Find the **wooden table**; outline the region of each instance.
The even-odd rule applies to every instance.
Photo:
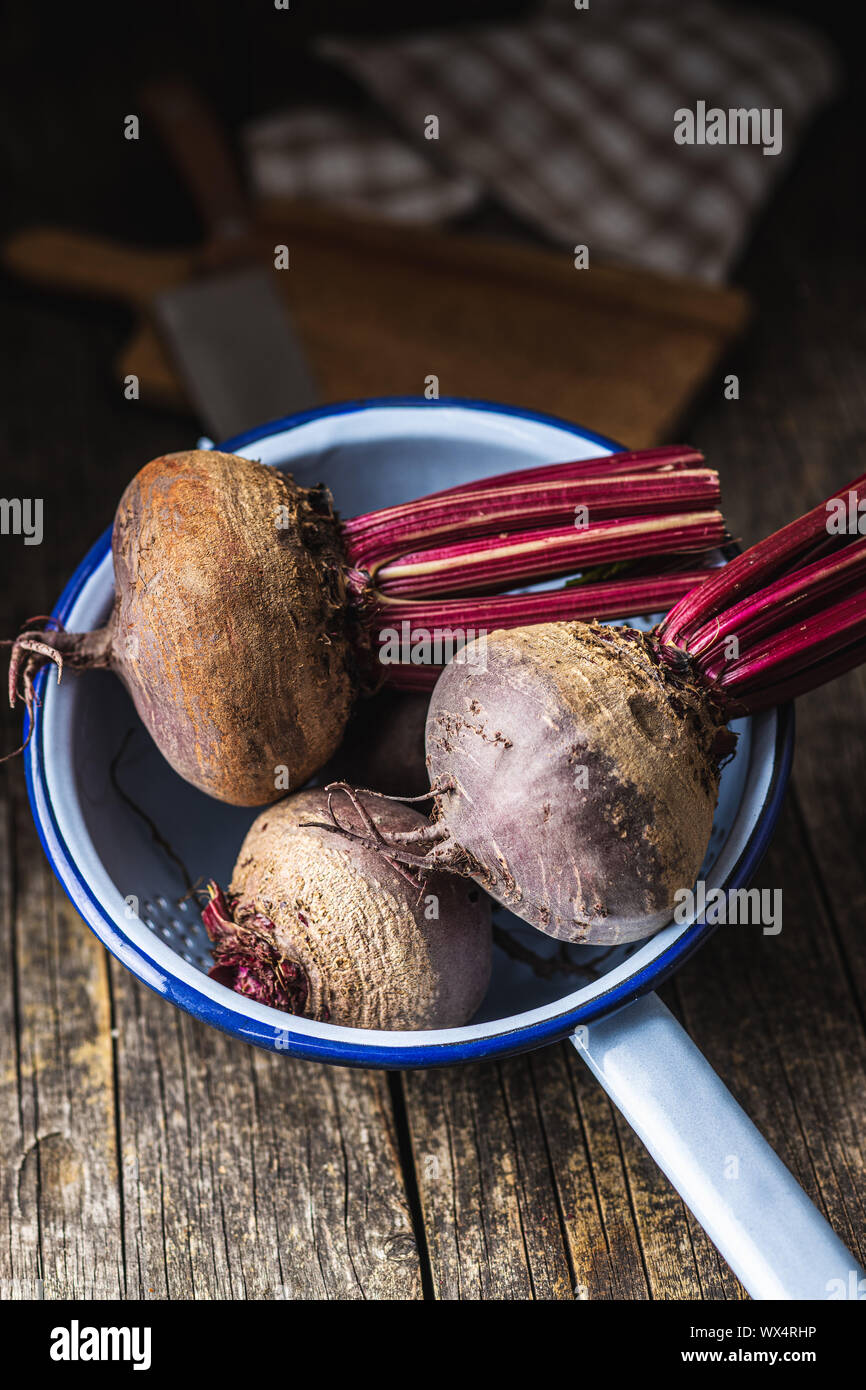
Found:
[[[260,1053],[200,1025],[136,984],[85,928],[53,879],[29,816],[20,761],[0,766],[0,1157],[0,1292],[28,1297],[443,1299],[738,1299],[744,1291],[568,1044],[497,1064],[401,1075],[343,1071]],[[861,1262],[866,1258],[866,882],[866,747],[862,733],[866,677],[861,671],[800,702],[795,776],[782,820],[757,882],[783,891],[784,929],[778,938],[744,927],[723,928],[663,993],[707,1056]],[[741,276],[759,308],[753,329],[725,369],[739,374],[740,400],[723,399],[721,371],[679,433],[701,446],[722,472],[728,520],[747,543],[798,513],[865,467],[866,419],[863,218],[853,181],[840,178],[857,111],[826,116],[759,233]],[[192,421],[151,412],[112,389],[106,369],[128,327],[121,312],[46,298],[7,283],[1,373],[6,400],[1,418],[3,495],[45,497],[45,541],[37,548],[3,537],[4,632],[50,605],[84,548],[109,521],[122,485],[144,459],[193,437]],[[6,745],[14,747],[19,723],[6,717]]]

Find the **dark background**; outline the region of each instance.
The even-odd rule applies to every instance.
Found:
[[[314,100],[354,106],[366,100],[351,80],[315,58],[310,46],[318,35],[340,33],[368,36],[520,18],[535,8],[518,0],[442,0],[432,8],[395,3],[359,4],[292,0],[290,12],[275,12],[270,0],[244,4],[241,0],[184,0],[184,4],[159,0],[131,11],[126,7],[58,6],[50,18],[36,9],[8,5],[1,25],[4,186],[8,188],[8,214],[14,218],[42,214],[48,205],[61,222],[77,222],[119,236],[134,235],[175,244],[185,232],[192,240],[197,224],[155,138],[143,133],[133,152],[119,137],[115,113],[128,110],[140,79],[175,68],[194,80],[232,129],[248,118],[277,107]],[[857,6],[780,0],[748,8],[797,17],[835,40],[842,61],[854,78],[863,70]],[[593,13],[604,12],[606,0],[593,0]]]

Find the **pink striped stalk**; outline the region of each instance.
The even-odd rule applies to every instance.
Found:
[[[705,578],[704,558],[726,539],[716,472],[704,466],[703,455],[689,446],[673,446],[539,466],[478,481],[342,522],[341,531],[347,562],[346,579],[373,653],[379,646],[378,630],[409,622],[409,630],[478,632],[533,623],[664,611]],[[531,595],[507,592],[526,585],[592,569],[607,562],[626,565],[627,575]],[[389,683],[429,685],[440,669],[434,665],[422,679],[415,669],[403,678],[390,666],[383,672]]]
[[[543,509],[546,503],[558,503],[560,515],[573,516],[577,505],[592,505],[594,519],[616,514],[616,507],[628,498],[628,489],[620,486],[607,506],[615,508],[604,513],[594,511],[604,504],[604,488],[623,475],[639,479],[648,505],[653,508],[652,474],[655,478],[655,509],[670,512],[719,502],[717,474],[705,468],[703,456],[688,445],[631,451],[596,458],[545,465],[479,480],[348,520],[341,526],[349,559],[363,565],[371,557],[385,558],[426,539],[443,541],[452,535],[483,534],[485,524],[489,530],[530,529],[524,510],[531,496],[540,518],[547,520],[551,515]],[[591,491],[588,497],[581,496],[581,482]],[[683,481],[675,476],[685,472],[693,476]],[[638,514],[629,508],[622,515]]]
[[[369,626],[408,622],[413,629],[427,626],[433,612],[440,627],[465,626],[488,630],[547,622],[621,618],[666,610],[697,585],[705,581],[710,573],[709,569],[690,568],[635,577],[596,581],[538,592],[503,594],[438,600],[434,605],[424,600],[415,601],[391,598],[385,594],[375,592],[366,616]]]
[[[838,553],[811,563],[763,588],[760,592],[760,603],[753,595],[735,604],[697,630],[687,646],[691,656],[700,656],[704,669],[712,670],[713,657],[722,649],[729,635],[737,635],[751,642],[780,629],[799,616],[806,616],[846,587],[866,579],[866,536]]]
[[[663,572],[639,577],[600,581],[533,593],[492,595],[477,598],[443,599],[433,605],[428,601],[413,602],[377,594],[365,615],[365,624],[373,642],[378,641],[380,652],[386,640],[385,633],[398,629],[409,645],[431,630],[476,634],[542,623],[582,620],[607,620],[663,612],[697,585],[705,581],[710,571],[706,568]],[[404,689],[431,689],[443,668],[435,662],[425,666],[396,663],[387,667],[388,684]]]
[[[634,561],[652,556],[705,553],[719,546],[725,538],[724,520],[718,511],[638,517],[623,517],[591,524],[581,528],[572,526],[513,532],[503,537],[482,537],[407,554],[373,569],[371,576],[375,589],[388,596],[399,597],[492,591],[563,575],[611,561]]]
[[[758,712],[811,690],[866,662],[866,536],[860,533],[866,489],[866,475],[832,495],[819,506],[721,568],[681,574],[689,588],[656,630],[659,655],[683,677],[682,653],[687,654],[690,679],[703,684],[715,710],[727,718]],[[447,627],[460,615],[466,628],[485,629],[532,622],[574,619],[590,615],[611,617],[619,594],[625,611],[638,612],[641,601],[638,586],[645,581],[632,575],[615,581],[592,581],[576,588],[465,599],[452,606],[443,600],[435,608]],[[427,602],[409,602],[378,594],[373,611],[377,620],[403,618],[414,627],[429,627]],[[436,677],[436,667],[407,665],[389,668],[389,682],[403,689],[429,689]],[[858,520],[857,527],[835,536],[827,525],[831,507],[841,501]],[[661,595],[664,582],[676,585],[676,571],[646,576],[646,592]],[[737,649],[727,658],[726,647],[735,636]]]
[[[786,677],[778,684],[763,685],[749,694],[747,704],[738,704],[733,700],[730,705],[731,716],[746,712],[753,714],[793,699],[820,687],[866,662],[866,641],[859,641],[845,647],[830,657],[807,666],[795,675]]]
[[[720,511],[718,477],[691,446],[672,446],[545,465],[480,480],[342,522],[348,584],[373,654],[382,646],[381,631],[482,632],[540,622],[619,617],[665,611],[706,578],[705,558],[725,540],[726,532]],[[382,669],[387,682],[409,688],[428,688],[438,676],[439,666],[399,668],[391,663]],[[532,594],[507,591],[580,571],[588,582]],[[608,562],[624,565],[626,575],[603,579],[586,572]]]
[[[749,645],[746,655],[728,663],[703,668],[706,674],[721,690],[747,697],[750,689],[759,689],[767,680],[778,686],[784,677],[799,674],[805,665],[813,664],[866,637],[866,595],[861,591],[825,608],[811,617]]]
[[[679,601],[656,631],[663,657],[674,648],[689,654],[693,676],[704,681],[728,713],[754,712],[813,689],[866,660],[866,538],[859,529],[864,520],[859,508],[866,498],[866,474],[830,496],[824,503],[736,558]],[[827,520],[839,502],[858,523],[838,536],[832,532]]]
[[[387,683],[390,688],[407,692],[431,692],[444,668],[438,664],[417,664],[399,663],[382,667],[387,673]]]
[[[454,545],[460,539],[530,530],[542,525],[547,530],[559,524],[576,525],[577,512],[594,521],[648,515],[701,512],[716,507],[721,496],[716,471],[704,468],[668,472],[624,473],[611,477],[567,478],[502,485],[493,490],[463,493],[457,498],[425,498],[402,509],[393,509],[384,520],[376,514],[347,521],[343,526],[344,543],[350,562],[357,568],[376,569],[386,560],[409,553],[425,543]]]
[[[852,493],[857,504],[866,496],[866,474],[840,489],[817,507],[735,558],[731,563],[716,573],[693,599],[686,597],[667,616],[661,625],[659,635],[663,641],[684,647],[696,629],[742,596],[753,593],[761,584],[791,570],[814,546],[826,550],[830,542],[827,523],[830,505],[837,500],[846,501]]]

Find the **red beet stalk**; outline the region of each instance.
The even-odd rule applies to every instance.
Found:
[[[643,467],[637,454],[616,455],[603,459],[545,466],[428,497],[343,522],[344,543],[350,562],[363,569],[428,542],[443,543],[467,537],[529,529],[542,522],[549,526],[561,522],[592,519],[704,510],[717,505],[720,494],[717,474],[712,470],[669,463],[662,467],[655,456],[672,451],[652,451],[651,467]],[[673,455],[678,459],[685,457],[682,451]]]
[[[719,502],[718,475],[710,469],[679,471],[674,477],[667,473],[625,474],[609,478],[573,479],[517,484],[490,492],[471,492],[444,501],[421,499],[407,515],[368,525],[368,518],[347,522],[342,529],[350,561],[360,568],[374,567],[427,541],[455,542],[459,539],[529,530],[543,523],[546,529],[558,523],[568,523],[573,527],[581,521],[707,510]]]
[[[439,642],[452,640],[452,648],[438,653],[434,645],[430,660],[422,664],[412,663],[412,652],[431,640],[429,602],[413,602],[379,596],[368,620],[368,627],[378,638],[380,661],[387,666],[388,685],[409,690],[432,688],[454,647],[483,633],[532,624],[580,620],[624,618],[666,610],[707,577],[708,571],[693,568],[643,576],[600,581],[531,593],[497,595],[441,601],[435,606]],[[395,645],[399,658],[394,660]]]
[[[564,526],[513,532],[504,536],[482,537],[409,553],[375,568],[371,576],[379,592],[396,597],[499,590],[616,561],[634,561],[649,556],[696,553],[704,553],[719,546],[725,538],[724,520],[717,510],[646,517],[621,516],[580,527]]]
[[[827,498],[824,503],[736,558],[679,601],[659,626],[660,643],[687,652],[698,670],[732,712],[753,712],[812,689],[866,660],[866,540],[860,527],[866,527],[861,505],[866,497],[866,474]]]
[[[470,535],[531,529],[532,516],[548,521],[560,517],[575,518],[578,507],[586,508],[587,520],[599,520],[606,516],[639,514],[640,506],[631,507],[629,487],[617,482],[624,474],[637,481],[642,507],[667,513],[692,509],[696,500],[703,506],[719,502],[718,475],[705,467],[702,454],[686,445],[612,454],[591,459],[548,464],[487,478],[352,518],[342,523],[343,544],[349,560],[361,570],[420,545],[423,541],[439,544]],[[533,509],[531,516],[526,513],[530,498]]]
[[[688,446],[674,446],[559,463],[499,475],[351,519],[342,524],[343,545],[351,568],[349,582],[373,651],[392,639],[395,623],[401,633],[452,631],[479,632],[531,623],[593,617],[606,618],[664,611],[704,579],[703,559],[725,539],[717,473],[703,466],[702,454]],[[512,593],[516,588],[612,564],[626,574],[538,594]],[[426,685],[439,672],[438,660],[421,676],[414,660],[409,673],[395,671],[389,660],[388,683]]]

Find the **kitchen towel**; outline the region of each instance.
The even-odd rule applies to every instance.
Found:
[[[811,115],[834,93],[835,61],[823,40],[796,23],[705,0],[594,1],[583,11],[568,0],[548,0],[543,8],[521,23],[445,30],[374,40],[329,37],[319,42],[320,53],[353,75],[406,137],[405,145],[385,126],[365,128],[349,115],[305,127],[305,116],[252,128],[247,145],[258,191],[328,198],[389,216],[435,221],[471,207],[483,192],[494,197],[556,245],[581,246],[604,260],[721,281],[742,247],[755,214],[795,149]],[[764,128],[741,127],[756,143],[709,143],[716,135],[735,136],[728,111],[765,111]],[[676,112],[691,113],[693,143],[677,143],[689,126]]]
[[[437,223],[471,209],[481,197],[481,188],[473,175],[439,169],[409,142],[393,132],[377,113],[357,113],[316,106],[307,106],[257,119],[245,128],[243,139],[249,173],[257,193],[262,197],[312,201],[342,207],[349,211],[407,223]]]

